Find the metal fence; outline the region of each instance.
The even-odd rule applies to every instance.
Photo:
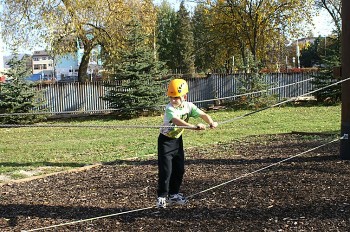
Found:
[[[83,83],[75,82],[70,83],[56,83],[45,85],[37,85],[37,90],[42,92],[42,100],[45,104],[37,110],[45,110],[52,113],[77,111],[90,112],[104,111],[108,110],[108,102],[102,100],[106,93],[109,87],[105,87],[106,82],[87,82]],[[193,78],[187,80],[190,90],[188,96],[188,100],[196,103],[199,107],[204,107],[214,103],[215,99],[226,98],[232,97],[239,93],[239,80],[247,74],[211,74],[204,78]],[[272,89],[270,93],[278,95],[280,100],[293,97],[296,97],[311,91],[313,87],[309,79],[318,74],[316,73],[275,73],[264,75],[264,79],[267,85]],[[165,88],[164,93],[167,93]]]
[[[207,106],[209,104],[214,104],[215,99],[227,98],[232,100],[240,93],[239,89],[241,85],[240,79],[247,77],[247,74],[232,74],[228,75],[218,74],[213,74],[206,78],[195,78],[187,80],[188,82],[190,91],[188,95],[188,100],[194,102],[198,102],[197,105],[203,107]],[[318,73],[271,73],[262,76],[263,83],[265,83],[270,94],[274,94],[278,96],[279,100],[281,100],[299,96],[307,93],[314,89],[310,79],[318,75]]]

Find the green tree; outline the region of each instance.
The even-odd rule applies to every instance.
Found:
[[[149,37],[142,28],[140,22],[135,18],[133,18],[127,27],[127,31],[125,43],[125,48],[119,52],[118,62],[112,62],[107,65],[109,69],[114,71],[112,75],[118,84],[117,88],[114,86],[107,92],[104,100],[108,101],[111,108],[116,108],[120,109],[121,115],[125,118],[129,118],[139,116],[145,110],[156,110],[160,105],[165,103],[165,95],[162,78],[166,73],[167,71],[164,67],[164,63],[157,60],[154,55],[154,51],[151,44],[146,42]]]
[[[175,64],[176,68],[180,70],[184,74],[191,76],[195,73],[194,58],[194,40],[192,28],[191,23],[191,19],[189,13],[186,9],[183,0],[180,5],[179,11],[177,13],[177,21],[175,27],[175,43],[176,49]]]
[[[340,42],[338,37],[327,37],[327,46],[326,53],[322,53],[321,58],[322,56],[322,67],[320,71],[319,75],[315,76],[313,82],[315,90],[316,89],[322,88],[327,86],[333,82],[341,79],[340,76],[336,76],[334,71],[341,66],[341,58],[339,53],[340,47]],[[314,93],[314,95],[318,102],[327,103],[333,104],[339,102],[341,99],[341,85],[336,85],[321,90]]]
[[[301,67],[310,67],[319,66],[321,63],[321,56],[319,55],[320,43],[321,39],[319,36],[316,40],[305,48],[301,50],[300,61]]]
[[[33,114],[17,114],[19,113],[30,113],[33,108],[40,106],[40,102],[37,101],[40,99],[40,93],[34,90],[33,86],[24,79],[30,75],[30,71],[27,66],[29,56],[24,56],[21,58],[18,57],[18,54],[14,54],[7,64],[9,65],[10,69],[4,73],[10,81],[4,83],[0,83],[0,114],[9,114],[9,116],[0,117],[0,122],[4,124],[17,124],[32,123],[42,119],[45,117]],[[18,115],[10,115],[12,114],[16,114]]]
[[[167,1],[163,1],[157,9],[157,24],[156,22],[157,28],[157,44],[159,48],[158,50],[159,60],[164,61],[169,69],[176,69],[175,60],[175,53],[176,49],[175,42],[175,35],[176,13],[175,11]]]
[[[203,4],[198,4],[195,9],[193,15],[192,20],[192,24],[194,39],[195,63],[195,67],[197,68],[197,72],[204,72],[206,73],[211,72],[211,68],[216,66],[215,61],[219,50],[215,42],[214,36],[210,28],[210,18],[208,13],[207,15],[208,8]]]
[[[246,55],[248,60],[245,74],[242,74],[237,77],[238,94],[243,96],[238,97],[233,101],[226,104],[236,109],[255,109],[253,110],[264,108],[276,103],[278,99],[277,95],[267,91],[267,89],[271,88],[274,84],[267,84],[266,81],[265,74],[259,73],[260,68],[259,64],[255,62],[252,56],[248,51]],[[250,94],[254,92],[260,92],[255,94]]]

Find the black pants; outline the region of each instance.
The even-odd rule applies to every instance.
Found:
[[[166,197],[170,194],[174,194],[179,193],[180,187],[182,183],[184,172],[184,153],[182,136],[176,139],[170,138],[162,134],[160,134],[158,138],[158,192],[157,190],[158,197]]]

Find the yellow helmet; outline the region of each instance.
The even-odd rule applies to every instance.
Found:
[[[180,97],[186,95],[188,92],[188,86],[186,81],[182,79],[174,79],[170,81],[168,88],[167,95],[170,97]]]

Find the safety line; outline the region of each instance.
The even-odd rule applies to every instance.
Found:
[[[0,114],[0,117],[13,116],[35,115],[58,114],[75,114],[90,113],[105,112],[120,111],[123,109],[121,108],[116,108],[114,109],[106,109],[94,110],[74,111],[53,112],[36,112],[16,113],[6,113]],[[230,96],[218,98],[209,99],[196,101],[190,101],[194,103],[199,103],[212,101],[217,100],[222,100],[235,98],[243,96],[247,96],[264,92],[272,91],[273,90],[286,87],[289,86],[294,85],[314,79],[315,78],[310,78],[308,79],[296,82],[282,86],[272,88],[265,90],[258,91],[241,94]],[[163,108],[167,105],[162,105],[158,106],[155,106],[147,108],[148,109]],[[131,108],[134,109],[138,109],[138,108],[134,107],[136,108]],[[140,108],[139,109],[143,109],[144,108]]]
[[[173,128],[175,127],[189,129],[194,129],[194,127],[188,126],[156,126],[136,125],[109,125],[111,126],[105,125],[101,126],[97,125],[80,125],[58,124],[37,124],[33,125],[25,124],[0,124],[0,128],[9,128],[30,127],[80,127],[101,128]],[[248,113],[225,121],[219,122],[218,121],[218,125],[229,123],[234,121],[245,117],[271,108],[290,102],[295,101],[295,99],[290,99],[283,101],[267,107],[262,108],[258,110],[254,111]],[[330,87],[346,81],[350,79],[350,78],[349,78],[333,83],[329,85],[312,91],[298,96],[297,98],[300,97],[308,95]]]
[[[159,128],[175,128],[173,127],[188,129],[195,129],[195,127],[191,126],[158,126],[136,125],[84,125],[80,125],[58,124],[36,124],[32,125],[28,124],[0,124],[0,128],[9,128],[30,127],[80,127],[101,128]],[[228,120],[220,122],[218,122],[218,125],[229,123],[247,116],[266,110],[286,103],[289,102],[295,101],[295,99],[290,99],[283,101],[273,105],[254,111],[248,113]],[[321,88],[315,90],[298,96],[297,98],[300,97],[305,96],[341,83],[350,79],[350,77],[346,79],[342,80]]]
[[[295,101],[297,99],[289,99],[275,104],[262,108],[255,111],[250,112],[240,116],[224,121],[220,122],[218,122],[219,125],[229,123],[247,116],[263,111],[289,102]],[[298,96],[298,97],[296,98],[305,96],[319,91],[330,87],[346,81],[350,79],[350,78],[348,78],[331,84],[327,86],[314,90],[304,94]]]
[[[264,167],[248,173],[220,184],[188,196],[187,198],[190,199],[198,195],[212,190],[228,184],[232,182],[265,170],[272,167],[294,158],[310,152],[320,148],[326,146],[343,138],[344,137],[341,137],[328,142],[308,150],[282,160]],[[74,221],[55,225],[44,227],[28,230],[21,230],[21,232],[27,232],[43,230],[47,229],[60,227],[62,226],[71,225],[83,222],[96,220],[99,219],[106,218],[119,215],[132,213],[152,209],[157,207],[155,206],[151,206],[149,207],[126,211],[118,213],[100,216],[91,218]]]
[[[131,210],[118,213],[107,215],[91,218],[75,221],[59,224],[50,226],[33,229],[27,230],[21,230],[21,232],[27,232],[43,230],[47,229],[60,227],[63,226],[75,224],[83,222],[89,221],[106,218],[109,217],[116,216],[120,215],[125,214],[136,212],[143,211],[150,209],[155,208],[155,206],[151,206],[153,207],[148,207],[139,209]]]
[[[282,88],[293,85],[308,81],[312,80],[315,78],[310,78],[305,80],[304,80],[297,82],[296,82],[282,86],[272,88],[264,90],[252,92],[231,96],[219,98],[209,99],[197,101],[190,101],[194,103],[199,103],[211,101],[220,100],[230,99],[245,96],[247,96],[260,93],[266,92],[277,89]]]
[[[105,128],[109,129],[114,128],[112,129],[125,128],[158,128],[156,129],[163,128],[175,128],[193,129],[197,129],[197,127],[195,126],[155,126],[149,125],[151,126],[145,125],[80,125],[60,124],[32,124],[34,125],[28,124],[0,124],[0,128],[11,128],[32,127],[46,127],[73,128]]]
[[[340,138],[336,139],[316,147],[290,157],[264,167],[249,173],[247,173],[241,176],[220,184],[188,196],[188,199],[192,198],[197,195],[204,193],[235,181],[262,171],[269,168],[277,165],[284,162],[309,152],[325,146],[334,142],[338,141],[343,138]],[[60,227],[58,226],[70,225],[82,222],[95,220],[98,219],[130,213],[135,212],[146,210],[154,208],[154,206],[150,207],[148,207],[140,209],[133,210],[107,215],[76,221],[45,227],[29,230],[23,230],[21,231],[26,232],[42,230],[46,229]],[[255,113],[259,112],[263,110],[271,108],[291,101],[292,100],[288,100],[282,102],[263,109],[246,114],[240,117],[235,118],[232,120],[228,120],[220,123],[220,124],[224,124],[252,114]],[[316,92],[329,87],[340,83],[350,79],[350,78],[348,78],[341,81],[334,83],[330,85],[311,92],[309,93],[308,94]],[[299,95],[301,96],[305,96],[306,94],[302,94],[304,95]],[[158,125],[157,128],[159,128]],[[123,126],[126,127],[128,126]]]
[[[207,189],[201,191],[197,193],[191,195],[187,197],[188,199],[192,198],[197,195],[204,193],[230,183],[234,181],[238,180],[264,170],[277,165],[284,162],[292,159],[299,156],[315,150],[330,144],[337,141],[341,140],[343,137],[332,140],[326,143],[313,148],[295,155],[282,160],[259,169],[245,174],[243,175],[228,181],[224,182],[220,184]]]

